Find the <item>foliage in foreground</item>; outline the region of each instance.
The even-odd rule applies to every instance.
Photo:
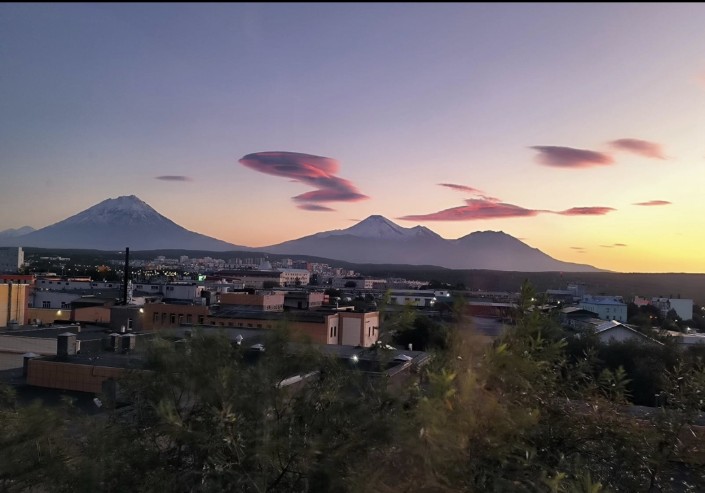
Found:
[[[702,470],[682,463],[697,442],[681,440],[691,432],[705,392],[705,371],[697,359],[668,369],[663,376],[662,408],[655,420],[637,419],[625,412],[632,396],[629,373],[621,366],[599,370],[597,351],[570,352],[559,328],[532,307],[527,287],[516,327],[490,346],[480,346],[453,333],[443,339],[447,349],[404,387],[391,390],[384,379],[370,378],[348,365],[301,346],[293,353],[284,333],[274,332],[265,345],[267,351],[253,355],[223,338],[195,335],[184,346],[161,340],[148,351],[148,373],[134,373],[120,385],[131,405],[99,417],[63,420],[59,411],[37,407],[14,409],[11,394],[0,393],[0,486],[5,491],[101,491],[386,492],[590,492],[704,491]],[[297,373],[309,378],[288,387],[279,383]],[[426,322],[408,327],[426,330]]]

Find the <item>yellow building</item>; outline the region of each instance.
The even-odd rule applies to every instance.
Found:
[[[28,286],[25,284],[18,284],[9,283],[5,284],[0,284],[0,328],[7,328],[12,322],[16,322],[20,325],[24,324],[25,315],[25,311],[27,304],[27,299],[26,295]]]

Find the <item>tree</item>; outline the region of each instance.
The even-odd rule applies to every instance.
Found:
[[[179,349],[171,342],[158,339],[148,352],[148,372],[135,373],[121,384],[135,407],[129,414],[115,412],[111,420],[86,444],[65,485],[67,489],[82,488],[86,491],[283,491],[346,491],[346,481],[358,460],[362,460],[371,449],[390,440],[398,407],[395,400],[388,394],[384,380],[371,380],[345,366],[306,347],[292,353],[285,332],[273,331],[264,343],[265,352],[253,352],[232,344],[224,337],[208,337],[196,332],[184,348]],[[283,386],[281,382],[296,374],[309,376],[301,386]]]

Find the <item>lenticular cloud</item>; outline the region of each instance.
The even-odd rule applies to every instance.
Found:
[[[483,199],[467,199],[465,206],[456,207],[433,213],[421,215],[410,215],[398,218],[400,220],[429,221],[429,220],[442,221],[461,221],[468,220],[534,216],[543,211],[527,209],[519,206]]]
[[[624,138],[622,139],[614,140],[609,143],[613,148],[630,152],[646,157],[665,160],[666,158],[663,152],[661,145],[657,143],[638,139],[628,138]]]
[[[240,164],[262,173],[288,178],[294,181],[304,183],[316,189],[296,196],[292,199],[303,204],[298,207],[305,210],[317,211],[334,210],[320,206],[314,207],[316,203],[325,202],[354,202],[370,198],[360,192],[354,184],[348,180],[336,176],[340,168],[339,161],[330,158],[300,153],[277,151],[248,154],[239,160]]]
[[[595,151],[568,147],[554,146],[532,146],[531,148],[539,152],[537,159],[539,163],[548,166],[566,168],[582,168],[605,165],[610,165],[614,163],[614,159],[610,155]]]

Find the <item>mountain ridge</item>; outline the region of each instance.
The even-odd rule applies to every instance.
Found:
[[[134,250],[183,249],[220,252],[238,250],[279,254],[308,255],[356,263],[430,265],[453,269],[480,269],[531,272],[556,271],[581,272],[598,272],[602,270],[589,265],[560,261],[502,231],[473,232],[456,239],[446,239],[422,225],[405,228],[381,215],[372,215],[348,228],[321,232],[269,246],[254,248],[230,243],[185,229],[161,214],[134,195],[107,199],[97,204],[52,225],[18,236],[0,238],[0,245],[14,246],[119,250],[127,246]]]

